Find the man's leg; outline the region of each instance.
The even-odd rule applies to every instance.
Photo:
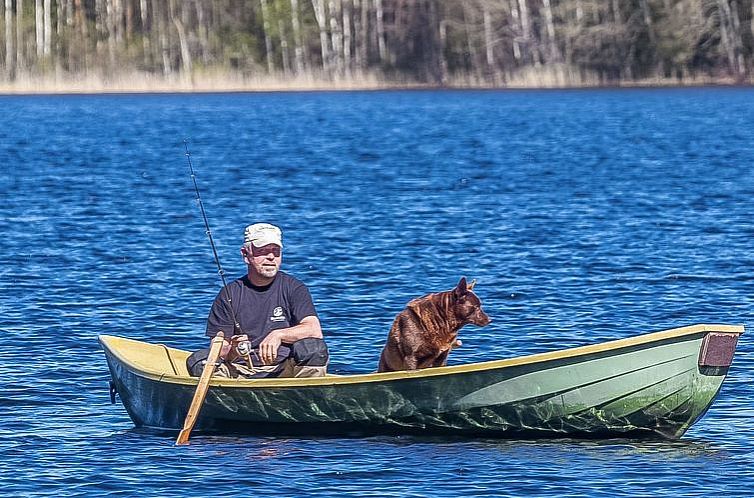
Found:
[[[291,358],[293,361],[293,377],[316,377],[325,376],[329,359],[328,349],[324,340],[316,338],[305,338],[292,344],[291,349],[292,349]]]
[[[282,377],[286,376],[285,373],[289,369],[285,363],[291,360],[286,359],[279,364],[271,365],[255,365],[253,369],[249,368],[244,362],[234,363],[233,364],[238,373],[238,377],[246,379],[273,378]]]
[[[200,377],[206,364],[206,361],[209,354],[209,349],[204,348],[193,353],[186,359],[186,366],[190,375],[196,377]],[[212,377],[229,378],[234,378],[238,377],[238,372],[234,367],[223,362],[218,365]]]
[[[290,356],[281,363],[274,365],[255,365],[253,370],[248,368],[244,363],[233,363],[235,373],[232,378],[238,377],[247,379],[254,378],[315,377],[325,376],[329,357],[327,347],[323,339],[305,338],[292,344]]]

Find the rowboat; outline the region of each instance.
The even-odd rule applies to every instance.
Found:
[[[449,434],[500,437],[614,437],[659,436],[678,439],[705,414],[719,392],[730,367],[743,326],[698,324],[601,343],[507,359],[411,371],[328,376],[316,378],[252,379],[212,379],[194,433],[233,433],[291,435]],[[135,426],[170,431],[180,431],[199,379],[189,376],[184,364],[189,352],[161,345],[105,335],[99,337],[111,373],[113,393],[117,392]]]

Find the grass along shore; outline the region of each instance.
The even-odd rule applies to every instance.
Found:
[[[377,74],[361,74],[349,78],[331,79],[309,74],[301,76],[269,75],[247,75],[220,71],[196,73],[189,77],[178,74],[164,76],[140,72],[131,72],[114,75],[91,74],[80,76],[67,74],[17,75],[13,81],[0,81],[0,95],[127,93],[195,93],[230,92],[340,91],[398,89],[521,89],[596,88],[612,87],[627,88],[657,87],[732,86],[746,86],[754,84],[751,77],[741,82],[729,77],[716,77],[707,75],[679,78],[648,78],[639,80],[621,81],[606,79],[595,73],[572,70],[564,66],[554,67],[530,68],[510,74],[499,74],[482,77],[475,75],[454,76],[441,83],[428,83],[405,79],[389,79]]]

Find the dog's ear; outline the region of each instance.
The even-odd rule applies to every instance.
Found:
[[[460,298],[461,297],[468,292],[467,282],[465,277],[461,277],[460,281],[459,282],[453,291],[456,298]]]
[[[467,290],[470,291],[472,291],[477,282],[476,279],[473,279],[467,286]]]

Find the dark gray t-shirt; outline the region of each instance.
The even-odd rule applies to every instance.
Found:
[[[211,308],[207,322],[206,335],[213,338],[218,331],[223,331],[227,340],[234,334],[247,334],[254,348],[258,347],[262,340],[273,330],[297,325],[307,316],[317,316],[308,288],[299,280],[283,272],[279,272],[271,284],[264,287],[259,287],[252,284],[246,275],[232,282],[219,292]],[[234,315],[241,329],[234,331],[233,320],[227,298],[226,289],[229,291]],[[289,356],[291,350],[283,343],[278,352],[279,361]]]

